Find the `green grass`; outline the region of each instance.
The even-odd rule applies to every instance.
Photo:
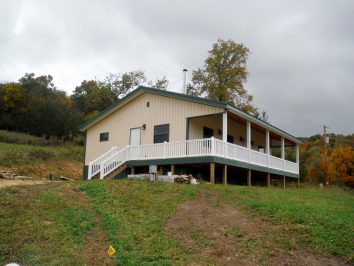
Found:
[[[174,213],[178,205],[187,200],[195,198],[199,189],[214,191],[218,195],[220,204],[213,206],[217,209],[225,203],[266,220],[270,227],[263,237],[249,238],[238,228],[229,228],[227,233],[237,239],[243,239],[246,243],[245,250],[239,251],[248,253],[258,249],[263,249],[268,240],[274,240],[287,250],[295,250],[300,247],[311,250],[315,249],[323,255],[338,255],[353,262],[354,216],[354,194],[338,190],[295,189],[265,188],[215,185],[201,185],[195,186],[176,184],[154,183],[125,180],[112,180],[96,181],[82,181],[61,185],[21,187],[0,189],[0,265],[13,261],[23,264],[36,265],[84,265],[85,241],[92,231],[93,227],[98,226],[106,232],[107,240],[117,251],[114,260],[119,265],[183,265],[193,262],[192,254],[196,250],[187,250],[176,240],[169,236],[165,230],[165,223]],[[196,230],[189,232],[196,244],[202,249],[205,238],[202,231]],[[85,203],[75,199],[68,200],[68,195],[80,195],[86,199]]]
[[[40,162],[55,161],[65,160],[66,161],[82,162],[83,154],[83,147],[75,145],[51,146],[38,146],[18,144],[0,143],[0,166],[10,167],[21,164],[27,164]]]
[[[298,235],[298,239],[300,245],[308,245],[324,253],[334,255],[340,255],[354,261],[354,197],[352,193],[347,192],[337,189],[292,189],[266,188],[231,186],[205,186],[205,188],[214,191],[222,196],[223,201],[237,208],[244,208],[248,210],[253,214],[265,217],[277,224],[283,225],[286,231]],[[279,241],[286,241],[287,235],[285,234]]]
[[[174,212],[177,205],[182,202],[195,196],[195,187],[191,186],[184,186],[172,185],[160,183],[154,184],[146,182],[135,182],[124,180],[125,181],[93,182],[84,182],[80,184],[80,189],[93,199],[95,209],[102,218],[104,228],[106,229],[110,240],[117,251],[116,261],[120,265],[171,265],[172,263],[182,263],[186,258],[187,253],[176,241],[165,234],[164,226],[166,221]]]
[[[0,142],[9,143],[23,144],[36,145],[45,145],[46,141],[44,138],[42,138],[23,133],[6,131],[7,130],[0,130]]]
[[[22,188],[6,188],[0,190],[0,200],[1,204],[0,213],[0,263],[1,265],[11,262],[23,263],[31,265],[82,265],[83,261],[79,255],[82,251],[84,238],[90,231],[94,224],[92,216],[88,209],[78,204],[68,205],[60,193],[60,189],[54,188],[40,191],[35,197],[28,195],[28,191]],[[29,202],[28,197],[34,197]]]

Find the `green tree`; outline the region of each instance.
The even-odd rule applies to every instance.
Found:
[[[69,136],[76,133],[79,124],[78,113],[74,108],[71,101],[64,92],[57,89],[53,82],[53,77],[49,75],[45,75],[36,77],[32,72],[24,75],[17,83],[11,83],[3,84],[0,89],[1,99],[0,99],[2,108],[0,108],[4,115],[0,115],[13,123],[9,128],[4,127],[3,120],[0,123],[0,127],[12,130],[17,130],[30,133],[36,135],[45,135],[50,136],[55,135],[59,137]]]
[[[21,118],[23,118],[27,109],[25,105],[25,93],[23,89],[19,84],[12,82],[10,83],[0,84],[0,127],[9,130],[18,130],[21,126]]]
[[[110,105],[117,100],[117,97],[110,87],[106,86],[102,86],[99,81],[91,80],[88,81],[84,80],[80,85],[76,87],[71,97],[73,102],[76,107],[86,119],[92,116],[92,113],[95,113],[101,111]]]
[[[186,87],[186,93],[187,95],[196,96],[200,96],[200,91],[194,86],[192,85],[194,84],[188,83]]]
[[[259,115],[258,111],[253,105],[253,96],[248,93],[243,84],[247,81],[248,73],[246,66],[249,50],[245,45],[239,44],[232,40],[225,41],[221,39],[219,39],[208,53],[208,57],[204,62],[204,67],[192,72],[192,81],[193,85],[200,95],[206,94],[207,98],[223,101],[232,104],[242,110],[258,117]]]
[[[169,81],[167,80],[165,76],[161,79],[157,79],[154,83],[151,81],[149,82],[149,86],[150,86],[154,88],[163,90],[167,90],[168,84],[169,86]]]
[[[133,90],[138,86],[146,82],[147,80],[144,72],[140,70],[136,71],[133,71],[121,74],[114,74],[110,73],[103,81],[99,82],[99,86],[110,90],[114,93],[117,99],[123,97],[129,93]]]

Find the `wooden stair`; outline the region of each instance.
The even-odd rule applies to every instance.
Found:
[[[117,175],[124,171],[127,167],[127,163],[124,163],[121,165],[116,169],[106,176],[105,175],[104,179],[112,179]],[[100,178],[100,173],[98,173],[92,177],[91,180],[99,180]]]
[[[116,176],[118,175],[126,169],[128,165],[126,164],[128,163],[124,163],[121,165],[116,169],[106,176],[104,179],[112,179]]]

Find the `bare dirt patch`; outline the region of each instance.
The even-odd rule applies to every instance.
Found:
[[[81,162],[59,161],[48,161],[50,162],[39,163],[35,163],[19,165],[9,168],[17,174],[30,176],[34,178],[48,178],[49,173],[53,173],[54,178],[58,178],[62,176],[68,177],[74,179],[82,179],[82,173],[83,165]]]
[[[0,179],[0,188],[8,187],[10,186],[27,185],[33,185],[44,184],[48,183],[48,181],[42,180],[23,180],[5,179]]]
[[[348,265],[339,258],[333,257],[324,257],[310,251],[298,247],[293,243],[291,248],[286,248],[280,240],[278,244],[276,233],[279,228],[275,225],[269,222],[256,217],[250,217],[245,212],[237,210],[225,204],[223,204],[215,193],[207,191],[200,191],[198,197],[194,200],[183,203],[178,207],[174,216],[169,219],[166,225],[166,230],[169,235],[180,241],[181,245],[185,247],[192,256],[192,261],[189,265],[203,265],[207,264],[224,265],[333,265]],[[289,235],[289,242],[295,242],[291,238],[296,236]]]

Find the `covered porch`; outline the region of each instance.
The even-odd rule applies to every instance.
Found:
[[[227,157],[232,157],[237,160],[246,161],[268,167],[273,168],[281,169],[285,171],[290,170],[294,173],[299,173],[299,145],[294,141],[292,136],[286,137],[286,133],[278,129],[276,133],[268,128],[262,126],[245,119],[230,112],[224,112],[222,113],[188,118],[187,125],[187,140],[210,138],[215,138],[216,142],[221,141],[226,144],[221,148],[224,149],[221,153],[225,153]],[[248,154],[242,158],[238,158],[229,154],[230,150],[238,150],[240,154],[243,151]],[[267,125],[264,121],[263,123]]]

